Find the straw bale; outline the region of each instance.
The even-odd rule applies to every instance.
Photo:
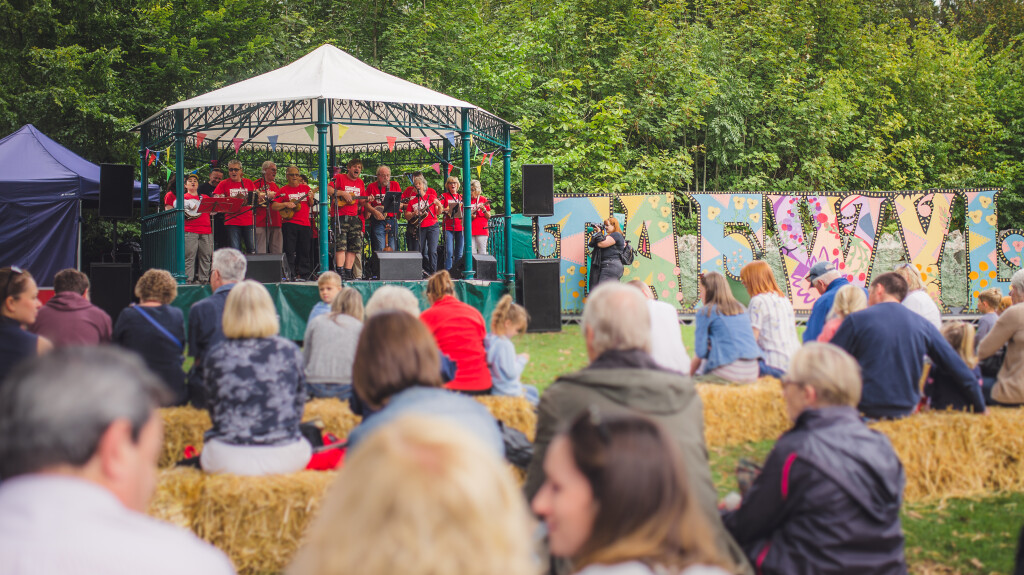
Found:
[[[899,420],[872,423],[871,427],[887,435],[904,466],[907,479],[904,495],[905,501],[920,501],[980,495],[994,491],[1024,491],[1024,436],[1018,432],[1024,425],[1024,410],[1008,408],[990,408],[988,416],[959,413],[937,412],[924,413]]]
[[[207,476],[197,468],[174,468],[159,471],[157,487],[149,507],[149,515],[169,522],[183,528],[192,529],[204,482]]]
[[[190,407],[172,407],[159,410],[164,426],[164,438],[162,451],[159,458],[158,465],[162,468],[170,467],[183,458],[184,448],[188,445],[194,445],[197,451],[201,451],[203,444],[203,433],[212,426],[209,415],[205,410],[201,410]]]
[[[303,421],[319,418],[324,424],[326,430],[342,440],[346,438],[353,428],[360,423],[361,417],[352,413],[347,402],[341,401],[335,398],[323,398],[321,399],[314,399],[306,403],[303,417]]]
[[[742,385],[696,384],[697,391],[703,401],[704,413],[705,437],[708,446],[727,446],[768,439],[775,439],[791,426],[777,379],[765,377],[752,384]]]
[[[501,421],[506,425],[524,433],[531,442],[534,440],[537,418],[534,406],[524,397],[500,396],[475,396],[475,398],[487,408],[495,418]]]
[[[294,555],[307,526],[328,486],[337,477],[334,472],[303,471],[291,474],[254,477],[242,477],[228,474],[207,476],[196,510],[193,528],[197,534],[229,555],[240,575],[281,572]]]

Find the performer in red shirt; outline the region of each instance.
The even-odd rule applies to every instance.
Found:
[[[255,253],[255,242],[252,228],[253,222],[253,216],[250,207],[244,207],[241,211],[225,213],[225,225],[228,231],[228,236],[231,247],[247,253]],[[243,177],[242,164],[237,159],[233,159],[228,162],[228,179],[220,182],[214,192],[214,196],[248,198],[250,192],[256,189],[253,182]],[[242,250],[242,242],[245,242],[246,249]]]
[[[459,191],[460,183],[457,178],[449,176],[445,182],[445,190],[442,196],[441,201],[444,214],[445,246],[445,254],[444,269],[449,270],[462,259],[464,250],[463,213],[463,198]]]
[[[271,209],[282,221],[284,252],[288,261],[289,269],[293,274],[290,279],[303,279],[311,273],[310,250],[311,235],[310,208],[312,204],[311,189],[303,183],[298,167],[291,164],[286,171],[287,185],[279,190],[271,204]]]
[[[368,218],[370,222],[370,233],[371,245],[374,252],[384,251],[386,246],[392,250],[397,249],[397,212],[383,213],[383,204],[386,192],[401,192],[400,184],[391,180],[391,169],[385,165],[380,165],[376,172],[377,180],[367,187],[367,193],[370,199],[367,204],[369,211]]]
[[[445,385],[446,388],[472,394],[490,393],[492,382],[484,346],[486,327],[481,313],[473,307],[458,300],[454,292],[454,285],[447,271],[442,270],[430,277],[427,286],[426,294],[431,307],[421,313],[420,318],[432,333],[441,352],[447,355],[457,364],[456,377]]]
[[[362,232],[362,223],[359,217],[359,203],[366,200],[365,187],[360,177],[362,162],[358,159],[351,159],[347,166],[347,172],[336,174],[328,187],[328,195],[333,198],[336,206],[334,214],[338,219],[338,233],[335,258],[337,271],[345,281],[354,279],[352,271],[357,253],[361,251],[363,243]]]
[[[278,254],[283,253],[283,241],[281,216],[278,211],[272,210],[270,205],[272,201],[278,194],[279,188],[276,182],[277,167],[274,162],[267,160],[262,165],[263,177],[255,181],[254,185],[257,191],[257,206],[254,210],[254,221],[256,248],[257,253],[267,253]]]
[[[406,247],[407,251],[420,252],[418,239],[419,233],[419,226],[410,224],[408,222],[407,208],[410,202],[418,194],[414,185],[410,185],[405,188],[401,197],[401,204],[402,216],[407,222],[405,231]],[[419,171],[414,171],[411,177],[413,182],[418,177],[422,177],[423,173]]]
[[[189,174],[186,178],[184,183],[185,235],[185,272],[188,283],[208,284],[211,268],[213,245],[212,227],[209,214],[196,212],[202,197],[198,194],[199,178],[194,174]],[[168,209],[174,209],[177,202],[176,194],[172,191],[166,194],[164,202]]]
[[[493,214],[488,199],[482,195],[481,182],[478,180],[471,180],[471,207],[472,221],[471,226],[472,228],[473,254],[487,254],[488,232],[489,219]]]
[[[437,219],[442,207],[435,190],[428,187],[425,178],[421,175],[414,178],[414,186],[416,194],[410,198],[405,210],[405,215],[408,225],[419,229],[418,241],[423,259],[423,267],[426,274],[431,275],[436,271],[437,261],[437,247],[439,235]]]

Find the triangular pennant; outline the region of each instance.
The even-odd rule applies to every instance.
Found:
[[[420,141],[424,148],[429,150],[431,146],[431,142],[429,137],[425,136],[424,136],[420,138]]]
[[[155,157],[151,152],[147,151],[147,166],[151,166],[153,165],[156,158]]]
[[[433,163],[431,167],[433,168],[435,172],[439,175],[441,172],[439,163]]]
[[[340,125],[339,123],[338,128],[338,137],[339,141],[342,139],[349,129],[350,127],[346,125]]]
[[[469,137],[470,145],[473,146],[474,144],[474,137],[471,133]]]
[[[315,135],[315,127],[311,125],[305,128],[305,130],[311,142],[316,142]]]
[[[453,164],[449,164],[451,163],[447,164],[447,173],[450,177],[453,167],[454,167]]]
[[[476,167],[477,172],[478,174],[478,178],[482,177],[481,176],[482,164],[481,165]]]
[[[397,137],[393,136],[387,136],[387,142],[390,153],[391,152],[395,151],[394,150],[397,139]]]
[[[166,177],[168,181],[170,180],[171,176],[172,173],[170,168],[165,168],[166,172]]]
[[[488,165],[493,165],[493,160],[495,153],[496,152],[491,152],[488,156]]]
[[[272,152],[276,151],[276,147],[278,142],[278,135],[271,135],[267,137],[270,144],[272,148]]]
[[[171,146],[168,146],[165,151],[165,158],[170,158],[170,153],[171,155],[170,149],[171,151]]]
[[[200,132],[196,134],[196,148],[201,147],[207,135],[204,133]]]
[[[243,138],[237,137],[232,139],[233,149],[234,147],[234,152],[237,154],[243,142]]]
[[[453,147],[455,144],[455,132],[449,132],[444,134],[444,136],[449,142]]]
[[[161,153],[162,152],[158,151],[154,153],[154,154],[156,162],[159,162]]]

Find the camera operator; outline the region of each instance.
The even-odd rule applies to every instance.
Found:
[[[590,227],[595,230],[589,244],[594,249],[591,261],[591,291],[599,284],[606,281],[619,281],[623,274],[623,266],[621,255],[625,242],[618,220],[614,217],[610,217],[603,222],[603,228]]]

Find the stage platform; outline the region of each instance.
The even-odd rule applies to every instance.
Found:
[[[314,306],[320,299],[316,282],[294,282],[290,283],[264,283],[274,301],[280,318],[281,326],[280,336],[296,341],[301,341],[304,336],[308,315]],[[485,321],[489,324],[491,312],[501,297],[506,292],[505,285],[499,281],[490,282],[465,280],[455,280],[456,295],[460,300],[473,306],[483,314]],[[354,288],[362,294],[364,303],[368,301],[374,291],[383,285],[398,285],[409,288],[419,299],[421,310],[427,309],[428,304],[425,294],[427,280],[418,281],[358,281],[346,282],[346,286]],[[211,290],[209,285],[179,285],[178,295],[173,304],[184,312],[187,324],[188,311],[192,304],[210,295]]]

